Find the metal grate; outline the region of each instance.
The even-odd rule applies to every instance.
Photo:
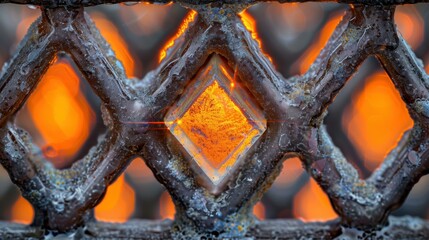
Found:
[[[156,69],[140,81],[128,81],[121,66],[85,11],[83,7],[124,1],[60,1],[12,0],[1,3],[33,4],[41,6],[42,16],[30,29],[14,57],[3,69],[0,76],[0,127],[0,160],[23,195],[35,208],[35,220],[31,227],[0,222],[0,238],[38,238],[57,235],[79,238],[151,238],[155,239],[178,238],[330,238],[339,237],[379,239],[400,238],[424,239],[429,237],[429,224],[421,219],[406,217],[389,217],[389,213],[400,206],[415,183],[429,170],[429,80],[420,61],[397,32],[393,19],[396,4],[423,2],[427,1],[352,0],[339,2],[352,4],[350,8],[317,59],[305,75],[285,79],[278,74],[244,26],[238,14],[252,4],[264,1],[230,1],[182,0],[177,2],[196,11],[196,17]],[[222,56],[260,106],[267,121],[266,130],[245,156],[239,168],[230,175],[221,191],[214,194],[205,187],[185,153],[174,150],[182,146],[169,131],[151,131],[154,122],[165,129],[164,119],[170,106],[175,104],[196,74],[214,54]],[[28,134],[15,126],[12,120],[59,52],[68,53],[102,102],[103,119],[108,131],[102,140],[81,160],[68,169],[62,170],[53,169],[33,151],[33,145]],[[370,56],[377,56],[401,95],[415,123],[414,128],[405,134],[399,144],[387,157],[381,166],[366,180],[360,179],[356,170],[332,143],[322,123],[326,108],[363,61]],[[157,178],[167,189],[173,198],[177,211],[175,222],[135,220],[122,224],[95,222],[92,210],[101,200],[108,186],[136,156],[141,156]],[[256,221],[250,210],[279,173],[283,160],[293,156],[299,157],[306,169],[328,195],[339,219],[324,223],[305,223],[298,220],[276,220]],[[148,2],[167,3],[161,0]],[[283,2],[305,2],[301,1],[278,1]]]

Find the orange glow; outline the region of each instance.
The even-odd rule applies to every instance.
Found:
[[[415,49],[421,45],[423,41],[424,35],[424,22],[420,14],[414,6],[410,5],[411,6],[397,6],[395,13],[395,22],[399,31],[411,47]]]
[[[294,183],[304,172],[301,161],[298,157],[294,157],[286,160],[283,163],[283,168],[280,174],[276,179],[273,184],[273,186],[284,187]]]
[[[305,221],[324,221],[336,218],[338,216],[333,209],[330,203],[329,199],[314,179],[311,178],[309,182],[300,190],[294,199],[293,204],[293,213],[296,218],[299,218]]]
[[[34,210],[30,203],[24,198],[20,195],[19,197],[12,207],[12,211],[11,220],[18,223],[25,224],[31,224],[33,220],[34,216]]]
[[[381,163],[388,152],[395,146],[402,135],[405,131],[413,126],[413,122],[409,115],[405,105],[390,79],[385,72],[377,72],[368,78],[365,84],[363,91],[354,97],[354,101],[343,116],[342,123],[348,135],[363,157],[366,165],[369,169],[373,170]]]
[[[167,55],[167,51],[173,46],[175,42],[186,30],[193,21],[194,21],[197,14],[197,12],[193,10],[190,10],[180,26],[176,34],[169,40],[167,42],[162,49],[159,56],[159,64]]]
[[[299,69],[300,74],[303,74],[308,71],[308,70],[311,65],[315,60],[319,54],[321,50],[326,44],[333,33],[336,27],[342,19],[342,15],[340,14],[332,17],[325,25],[320,32],[320,33],[316,41],[313,42],[311,46],[307,49],[303,55],[297,62],[300,62]]]
[[[94,124],[94,113],[83,95],[80,91],[80,80],[75,71],[69,64],[65,62],[58,61],[50,67],[37,87],[27,101],[27,107],[33,122],[43,138],[42,149],[46,157],[51,160],[56,167],[61,167],[78,153],[80,149],[87,139]]]
[[[243,23],[243,24],[246,28],[251,34],[252,38],[257,42],[259,47],[264,54],[267,59],[269,59],[270,62],[273,62],[271,57],[266,53],[263,50],[261,41],[256,30],[256,22],[252,16],[245,10],[240,13],[239,14],[240,17]]]
[[[99,205],[95,207],[95,215],[96,219],[100,221],[115,222],[119,222],[121,223],[126,221],[130,218],[134,211],[135,205],[135,195],[134,191],[130,185],[125,181],[125,175],[123,174],[112,184],[111,184],[107,190],[107,192],[102,201]]]
[[[177,103],[177,108],[174,108],[168,113],[165,121],[167,126],[212,181],[213,183],[217,184],[225,174],[237,161],[240,156],[249,149],[252,144],[265,130],[266,122],[264,118],[256,111],[255,106],[250,105],[246,95],[240,91],[240,88],[236,82],[234,89],[230,88],[232,77],[231,72],[220,57],[216,55],[212,57],[206,68],[201,71],[197,77],[198,82],[188,89],[189,93]],[[243,106],[241,110],[239,106]]]
[[[174,219],[174,216],[176,212],[175,207],[175,206],[170,195],[166,190],[165,192],[163,192],[160,199],[159,214],[162,220],[163,219]]]
[[[265,207],[263,203],[262,202],[258,202],[253,208],[253,213],[257,218],[261,220],[265,219]]]
[[[125,70],[126,76],[130,78],[135,76],[136,72],[135,71],[135,63],[133,58],[129,51],[125,41],[124,41],[115,25],[110,22],[103,14],[99,13],[92,13],[91,16],[95,24],[99,30],[101,34],[106,40],[109,43],[117,58],[117,59],[121,61],[123,65]]]

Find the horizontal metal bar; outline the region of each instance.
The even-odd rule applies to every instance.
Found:
[[[258,239],[272,239],[280,237],[286,239],[313,238],[330,239],[341,236],[350,237],[346,239],[360,238],[359,237],[370,233],[353,229],[349,229],[341,226],[338,220],[327,222],[303,222],[299,220],[285,219],[287,220],[270,220],[257,222],[248,232],[246,236]],[[102,222],[96,222],[88,223],[85,228],[80,228],[71,233],[66,233],[63,235],[71,235],[87,239],[97,239],[101,238],[116,239],[125,237],[128,239],[171,239],[173,234],[172,230],[173,222],[170,220],[132,220],[123,224],[119,224]],[[380,229],[374,230],[374,234],[392,239],[427,239],[429,236],[429,222],[420,219],[411,217],[390,217],[388,225]],[[47,233],[39,228],[8,222],[0,222],[0,239],[42,238]]]
[[[252,4],[262,2],[277,2],[281,3],[304,2],[335,2],[349,4],[379,5],[393,5],[408,4],[425,3],[429,2],[429,0],[276,0],[245,0],[241,1],[233,0],[164,0],[146,0],[140,1],[118,0],[0,0],[0,3],[9,3],[31,5],[42,6],[48,8],[65,7],[63,6],[72,7],[84,7],[100,5],[105,4],[115,4],[122,3],[131,5],[136,4],[140,2],[153,3],[164,4],[173,2],[175,3],[179,3],[195,5],[200,5],[214,3],[221,5],[222,4]]]

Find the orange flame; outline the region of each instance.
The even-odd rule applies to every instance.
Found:
[[[30,203],[24,198],[21,195],[13,205],[12,208],[11,220],[18,223],[25,224],[29,224],[33,221],[34,215],[34,210]]]
[[[311,46],[307,49],[303,55],[297,62],[300,62],[299,69],[300,74],[304,74],[315,60],[319,54],[321,50],[326,44],[333,33],[336,27],[342,19],[342,15],[338,13],[338,15],[333,16],[325,25],[320,32],[320,33],[317,40],[313,42]]]
[[[384,72],[377,72],[369,77],[362,92],[355,97],[351,107],[346,112],[343,116],[342,122],[347,131],[348,135],[359,151],[365,160],[365,164],[369,169],[374,170],[382,161],[386,155],[397,143],[402,134],[408,129],[413,126],[413,122],[408,113],[407,109],[398,92],[391,81],[388,75]]]
[[[185,18],[179,28],[176,34],[168,41],[167,42],[162,49],[159,56],[159,64],[167,55],[167,51],[173,46],[175,42],[186,30],[189,26],[194,20],[197,14],[197,12],[193,10],[190,10],[190,11]]]
[[[135,63],[133,58],[129,51],[128,47],[126,43],[120,35],[118,29],[110,21],[105,18],[103,14],[97,12],[92,14],[91,15],[92,19],[102,35],[110,45],[112,49],[115,53],[117,59],[121,61],[124,67],[126,75],[129,79],[130,78],[136,75],[135,68]]]
[[[240,13],[239,14],[243,24],[246,28],[251,34],[252,38],[256,41],[259,47],[265,56],[271,63],[273,62],[271,57],[266,53],[263,50],[262,43],[260,39],[256,30],[256,22],[254,18],[245,10]]]
[[[324,221],[332,219],[337,217],[337,215],[333,209],[330,203],[329,199],[317,183],[311,178],[309,182],[301,189],[294,199],[293,204],[294,205],[293,212],[295,217],[300,218],[305,221]]]
[[[94,124],[95,115],[84,96],[80,91],[80,80],[72,66],[65,62],[58,61],[50,67],[37,87],[27,101],[27,106],[32,120],[43,138],[43,150],[46,157],[53,160],[53,164],[57,167],[61,167],[67,164],[67,162],[75,156],[87,139]]]
[[[134,212],[135,204],[135,193],[131,186],[125,181],[125,175],[123,174],[111,185],[110,185],[104,198],[100,204],[95,207],[95,215],[96,219],[101,221],[116,222],[123,222],[127,221]]]

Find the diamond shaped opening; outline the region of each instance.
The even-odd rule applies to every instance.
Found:
[[[170,109],[165,118],[165,123],[171,132],[183,146],[186,151],[215,186],[219,184],[237,163],[241,161],[246,153],[266,129],[266,121],[260,110],[236,79],[233,72],[222,58],[215,53],[196,76],[194,80],[183,94],[181,99]]]
[[[325,120],[328,127],[328,131],[334,142],[342,151],[347,159],[359,170],[362,178],[367,178],[381,164],[388,153],[395,147],[406,130],[410,129],[413,125],[413,121],[409,115],[407,108],[400,95],[389,77],[375,58],[370,58],[364,62],[357,72],[341,92],[330,107],[328,116]],[[339,130],[338,126],[343,126]]]
[[[26,130],[32,137],[33,141],[39,148],[35,154],[42,156],[53,164],[54,167],[61,169],[69,167],[77,160],[85,156],[89,149],[97,143],[98,136],[105,131],[105,127],[101,119],[101,114],[99,109],[100,101],[97,96],[93,93],[89,85],[80,75],[78,70],[65,54],[61,54],[43,76],[38,85],[16,116],[15,121],[17,126]]]

